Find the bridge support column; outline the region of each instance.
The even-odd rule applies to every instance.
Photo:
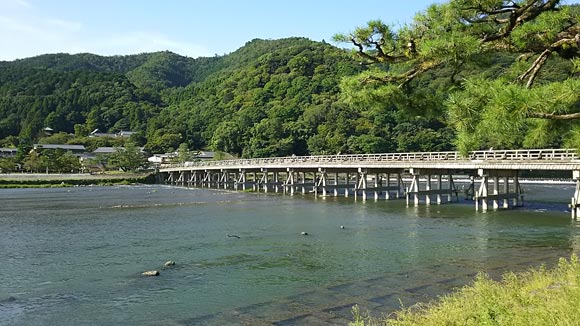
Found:
[[[411,168],[409,171],[413,178],[410,186],[406,190],[406,198],[407,206],[409,206],[411,194],[413,197],[414,207],[419,205],[421,195],[425,195],[425,204],[430,205],[433,199],[432,196],[436,195],[436,204],[442,204],[442,195],[447,195],[448,202],[452,202],[452,196],[455,192],[457,198],[457,191],[450,171],[446,170],[422,169],[417,169]],[[443,175],[448,175],[448,188],[444,188],[442,178]],[[421,191],[421,176],[426,176],[425,185],[425,189]],[[433,187],[433,176],[436,176],[436,187]],[[402,182],[399,174],[399,184]]]
[[[252,189],[253,191],[257,191],[259,190],[258,185],[258,179],[257,174],[256,172],[252,172],[253,179],[252,180]]]
[[[235,185],[235,189],[238,191],[241,184],[242,190],[246,191],[246,184],[247,180],[246,171],[242,169],[240,169],[238,173],[238,177],[236,182]]]
[[[168,176],[165,180],[165,183],[168,184],[173,184],[174,177],[174,173],[175,172],[172,171],[168,172]]]
[[[509,178],[505,178],[504,183],[504,192],[508,197],[503,199],[502,207],[507,209],[508,207],[509,209],[509,196],[510,191],[509,182]]]
[[[426,190],[425,199],[425,203],[428,207],[431,203],[431,192],[430,194],[431,188],[431,181],[432,175],[430,174],[427,175],[426,185],[425,192]]]
[[[475,205],[477,211],[481,205],[482,212],[488,210],[488,200],[492,200],[492,206],[494,210],[499,209],[501,201],[503,208],[509,208],[509,201],[511,198],[514,207],[523,205],[523,198],[521,186],[519,182],[518,171],[516,170],[487,170],[479,169],[478,174],[481,178],[481,182],[478,190],[475,196]],[[503,193],[500,191],[500,181],[504,182]],[[510,177],[513,181],[513,191],[510,191]],[[494,188],[490,189],[489,180],[491,180]]]
[[[181,184],[183,187],[185,184],[185,182],[186,178],[185,173],[184,171],[180,171],[179,176],[177,180],[176,184]]]
[[[410,194],[413,194],[414,203],[414,207],[419,205],[419,194],[418,196],[419,190],[419,175],[412,172],[412,181],[410,187],[407,189],[406,194],[406,205],[409,206],[410,196]]]
[[[580,214],[580,170],[576,170],[574,171],[573,172],[573,178],[576,182],[576,186],[574,195],[571,199],[571,203],[569,207],[571,211],[571,218],[575,220],[577,220]]]
[[[322,169],[319,168],[319,179],[315,186],[315,195],[318,191],[317,187],[322,189],[322,196],[325,197],[326,197],[327,193],[327,175],[326,170]]]
[[[206,187],[210,188],[211,186],[211,181],[212,175],[210,170],[205,170],[204,178],[203,179],[202,183],[202,187]]]
[[[401,190],[404,186],[401,173],[398,173],[397,176],[397,189],[398,189],[396,194],[396,198],[398,199],[400,198]]]
[[[260,186],[262,186],[264,192],[267,193],[268,191],[268,181],[269,173],[267,169],[261,169],[262,173],[262,175],[258,184],[257,188],[260,189]]]
[[[344,194],[346,199],[349,195],[350,178],[350,172],[346,172],[345,188],[345,192]]]
[[[475,199],[476,210],[479,210],[479,206],[480,198],[484,198],[481,201],[481,207],[483,211],[487,211],[487,207],[488,185],[488,179],[487,175],[483,175],[482,177],[481,175],[481,183]]]
[[[390,188],[391,184],[391,173],[386,173],[386,187],[389,188]],[[390,199],[390,191],[387,189],[385,192],[385,199],[388,200]]]
[[[437,188],[440,192],[443,188],[442,187],[442,175],[438,174],[440,175],[437,175]],[[441,194],[439,191],[436,195],[436,201],[439,206],[442,203]],[[452,196],[448,195],[448,201],[452,200],[449,198]],[[451,181],[452,180],[448,181],[451,182]]]
[[[367,186],[367,171],[368,170],[359,168],[358,170],[357,177],[357,183],[355,187],[355,199],[357,198],[358,194],[358,190],[362,190],[362,200],[366,202],[367,196],[367,192],[366,194]]]
[[[193,171],[190,171],[189,179],[187,181],[188,187],[190,187],[195,186],[196,176],[196,171],[192,170]]]
[[[382,184],[382,175],[379,173],[375,173],[374,182],[374,199],[376,202],[379,198],[379,194],[381,192],[377,189],[381,189],[379,188]]]
[[[277,194],[279,191],[279,185],[280,187],[279,180],[279,171],[274,171],[273,174],[274,190]]]
[[[295,189],[294,185],[295,173],[293,169],[289,168],[287,170],[286,180],[284,183],[284,193],[289,192],[292,196],[294,193]]]

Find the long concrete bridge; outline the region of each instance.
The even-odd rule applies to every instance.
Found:
[[[326,196],[352,196],[366,200],[370,197],[376,200],[380,198],[388,199],[405,197],[408,206],[411,202],[415,205],[449,202],[458,199],[457,178],[468,179],[468,187],[464,190],[466,195],[475,201],[476,209],[487,210],[490,204],[495,209],[523,205],[523,195],[519,179],[522,171],[562,171],[576,182],[576,190],[569,205],[573,219],[578,219],[580,211],[580,157],[575,149],[491,150],[474,151],[463,157],[459,152],[428,152],[340,155],[300,156],[189,162],[163,166],[160,171],[164,181],[176,185],[238,190],[271,191],[293,194],[298,192]]]

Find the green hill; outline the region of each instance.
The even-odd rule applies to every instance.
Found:
[[[277,40],[253,40],[228,55],[193,59],[166,51],[125,56],[101,56],[90,54],[49,54],[8,62],[0,62],[0,148],[35,142],[44,136],[43,128],[49,127],[58,132],[76,135],[58,137],[48,140],[95,146],[112,144],[87,138],[88,132],[97,129],[103,132],[131,131],[138,132],[131,139],[152,152],[164,152],[176,149],[183,142],[193,149],[208,148],[246,157],[297,154],[348,153],[452,149],[453,133],[446,125],[444,116],[419,117],[399,111],[398,107],[354,102],[347,91],[352,87],[343,78],[356,76],[367,69],[354,60],[350,52],[323,42],[316,42],[303,38],[288,38]],[[424,80],[427,89],[432,83],[443,90],[447,84],[434,76]]]

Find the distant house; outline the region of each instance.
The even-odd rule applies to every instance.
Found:
[[[86,149],[84,145],[74,145],[52,144],[34,144],[33,147],[34,150],[42,149],[46,149],[51,150],[61,149],[65,151],[69,151],[76,155],[81,155],[85,153]]]
[[[126,131],[121,131],[117,133],[103,133],[99,132],[99,129],[94,129],[89,135],[89,137],[104,137],[115,138],[119,137],[128,138],[133,134],[136,132]]]
[[[177,154],[175,153],[167,153],[165,154],[155,154],[147,159],[149,163],[160,164],[165,164],[169,163],[174,160],[177,156]]]
[[[55,130],[49,127],[44,127],[46,128],[43,128],[44,133],[47,135],[52,135],[52,134],[54,131]]]
[[[215,152],[209,151],[199,151],[195,156],[195,158],[203,160],[210,160],[215,158]]]
[[[121,131],[116,134],[120,137],[128,138],[132,136],[132,135],[136,133],[135,132],[129,131]]]
[[[179,155],[176,151],[171,153],[159,154],[155,154],[148,158],[148,161],[155,164],[168,164],[174,162]],[[194,156],[194,160],[211,160],[215,158],[215,152],[209,151],[198,151]]]
[[[115,147],[99,147],[92,152],[95,155],[100,154],[105,155],[109,155],[117,152],[117,148]]]
[[[0,148],[0,157],[15,157],[17,153],[18,149],[16,148]]]

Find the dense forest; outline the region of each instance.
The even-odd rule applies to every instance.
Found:
[[[447,3],[432,6],[417,15],[412,23],[395,32],[378,20],[347,34],[335,36],[335,41],[348,43],[354,50],[343,49],[327,43],[300,38],[273,40],[254,39],[228,55],[194,59],[167,52],[105,57],[91,54],[49,54],[8,62],[0,62],[0,147],[24,147],[36,142],[58,142],[92,147],[118,144],[114,141],[87,137],[94,129],[103,132],[134,131],[131,141],[152,153],[175,151],[180,145],[192,149],[211,149],[242,157],[407,151],[467,150],[495,146],[499,148],[578,146],[579,119],[563,119],[562,115],[580,112],[579,65],[578,6],[560,6],[558,1],[484,1],[454,0]],[[56,133],[49,137],[43,131],[46,126]],[[520,19],[520,24],[510,25],[510,19]]]

